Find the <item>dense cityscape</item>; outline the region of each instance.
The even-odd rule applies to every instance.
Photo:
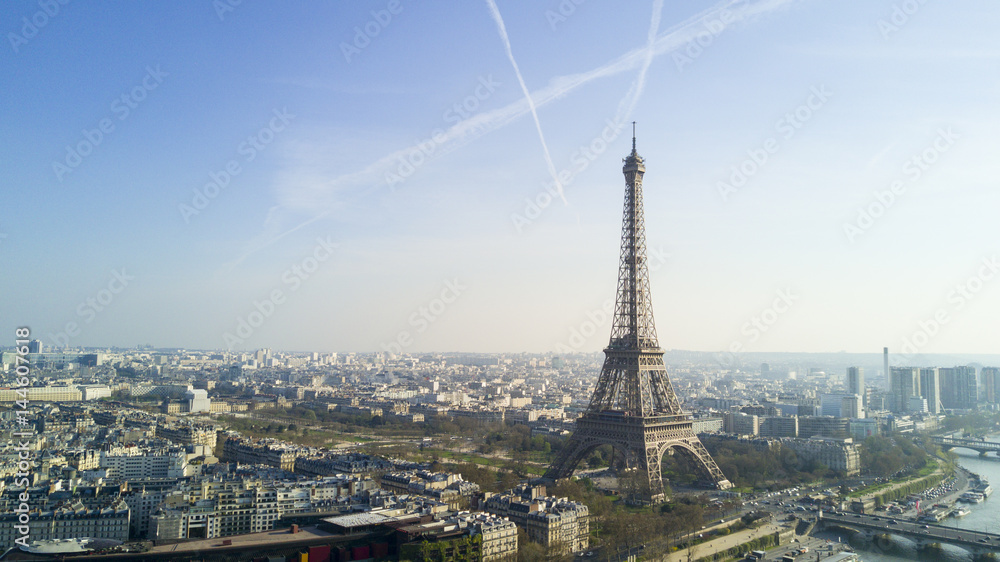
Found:
[[[16,350],[1,354],[8,385],[0,399],[12,406],[2,415],[11,438],[3,457],[4,549],[17,546],[19,505],[30,514],[31,540],[39,545],[86,537],[79,548],[94,550],[96,559],[124,552],[138,559],[163,553],[209,560],[207,551],[270,552],[338,552],[353,559],[392,557],[418,560],[549,558],[572,554],[655,557],[691,548],[701,558],[729,533],[745,533],[761,547],[788,545],[796,527],[776,530],[787,519],[814,521],[818,512],[873,514],[936,524],[963,504],[932,510],[939,501],[925,499],[918,513],[916,497],[961,478],[964,501],[984,501],[991,491],[985,481],[978,490],[948,453],[945,437],[957,434],[973,440],[998,427],[1000,369],[989,367],[889,367],[890,377],[855,366],[836,373],[799,363],[723,368],[707,354],[667,353],[673,387],[696,432],[734,487],[724,491],[705,486],[685,458],[663,461],[668,502],[654,506],[643,499],[643,480],[627,472],[613,474],[615,452],[608,445],[592,449],[571,480],[546,481],[541,477],[574,430],[575,421],[586,409],[601,371],[600,354],[439,354],[234,352],[148,349],[46,350],[42,341],[30,340],[23,364]],[[17,388],[17,366],[30,364],[34,385]],[[787,502],[760,502],[759,498],[792,489]],[[656,513],[654,521],[629,518]],[[906,494],[892,493],[903,482]]]

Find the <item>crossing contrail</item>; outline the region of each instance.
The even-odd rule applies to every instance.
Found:
[[[489,132],[503,127],[527,113],[534,113],[536,108],[561,98],[582,86],[597,79],[613,76],[638,67],[642,70],[616,112],[622,121],[632,110],[645,85],[646,70],[654,57],[681,49],[705,30],[704,20],[726,9],[733,22],[747,23],[754,16],[771,12],[802,0],[726,0],[658,33],[662,0],[655,3],[647,44],[627,52],[600,66],[584,72],[553,77],[547,85],[506,106],[477,114],[457,123],[435,136],[436,147],[435,157],[454,151]],[[311,222],[328,213],[330,205],[320,199],[345,190],[359,190],[363,193],[386,187],[386,174],[396,170],[399,162],[420,149],[418,143],[389,153],[359,170],[321,181],[287,181],[278,186],[279,201],[268,214],[263,232],[248,241],[246,251],[227,266],[235,266],[257,251],[304,225],[300,224],[289,229],[282,224],[290,214],[308,213],[310,218],[302,222]],[[546,155],[551,173],[552,163],[546,146]],[[327,210],[316,212],[325,206]]]

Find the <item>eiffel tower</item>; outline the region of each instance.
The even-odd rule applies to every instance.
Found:
[[[604,444],[611,445],[616,453],[611,467],[618,469],[638,469],[646,471],[650,482],[648,502],[657,503],[664,500],[661,463],[664,454],[679,452],[687,456],[699,470],[702,482],[724,490],[732,486],[693,431],[690,417],[683,412],[669,380],[655,332],[648,277],[642,193],[642,179],[645,171],[644,160],[637,154],[633,121],[632,153],[624,160],[623,171],[626,183],[617,298],[609,346],[604,351],[606,357],[596,388],[585,413],[577,420],[575,431],[545,474],[546,478],[555,479],[569,477],[578,463],[592,450]]]

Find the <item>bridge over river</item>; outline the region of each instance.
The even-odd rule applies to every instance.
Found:
[[[934,524],[926,524],[879,515],[844,513],[823,513],[820,524],[826,528],[837,526],[852,528],[873,536],[884,533],[903,536],[915,542],[919,546],[931,543],[952,544],[963,548],[975,554],[991,552],[1000,552],[1000,534],[985,533]]]
[[[1000,453],[1000,443],[976,439],[957,438],[948,436],[935,436],[932,441],[946,450],[959,447],[974,450],[984,455],[990,451]]]

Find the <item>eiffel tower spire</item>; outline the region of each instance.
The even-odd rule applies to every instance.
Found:
[[[605,362],[587,410],[577,421],[576,430],[545,475],[552,479],[571,476],[576,465],[589,451],[603,444],[611,444],[619,456],[618,468],[638,468],[646,471],[649,479],[648,501],[657,502],[664,499],[660,462],[664,454],[680,451],[692,459],[701,472],[703,482],[725,489],[731,486],[693,431],[690,419],[682,410],[669,380],[655,331],[648,274],[642,192],[642,182],[645,171],[644,159],[637,153],[634,121],[632,151],[624,160],[623,171],[626,183],[616,304],[609,345],[605,349]]]

